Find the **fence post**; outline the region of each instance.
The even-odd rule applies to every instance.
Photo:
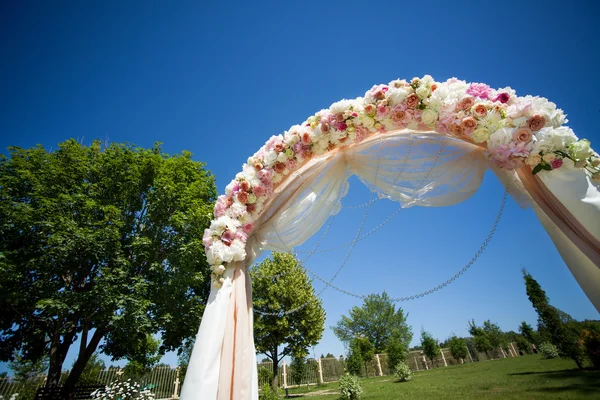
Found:
[[[282,363],[283,370],[282,374],[283,382],[283,387],[284,389],[287,388],[287,375],[286,364],[284,360]],[[278,372],[279,371],[275,372],[278,373]]]
[[[447,367],[447,363],[445,358],[443,349],[441,347],[440,350],[444,363],[445,367]]]
[[[379,376],[383,376],[381,365],[380,361],[379,354],[376,354],[375,357],[376,357],[377,365],[379,373]]]
[[[323,377],[322,362],[321,358],[319,358],[317,359],[318,367],[318,371],[320,382],[318,383],[322,383],[324,382]]]
[[[472,363],[473,361],[469,348],[467,347],[469,357],[471,361]]]
[[[503,348],[501,346],[500,348],[501,352],[503,356],[503,358],[507,358],[506,354]]]
[[[426,358],[424,354],[422,356],[424,364],[425,364],[426,370],[430,369],[428,367]],[[433,365],[432,366],[433,368]]]
[[[513,350],[513,353],[516,355],[514,356],[518,356],[518,354],[515,349],[513,343],[511,342],[510,344]]]
[[[179,377],[180,369],[178,366],[176,369],[176,375],[174,384],[174,388],[173,399],[178,399],[179,397],[178,392],[179,394],[179,388],[180,382]]]
[[[416,357],[417,356],[413,356],[415,363],[415,364],[417,371],[420,371]]]

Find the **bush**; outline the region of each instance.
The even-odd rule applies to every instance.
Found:
[[[92,394],[92,399],[111,400],[128,400],[132,399],[141,400],[154,400],[154,395],[148,390],[141,387],[139,383],[133,382],[130,379],[124,382],[115,382],[101,389],[96,390]]]
[[[278,391],[273,391],[269,383],[262,386],[262,393],[260,396],[260,400],[279,400],[282,398],[280,392]]]
[[[405,382],[411,380],[412,378],[412,372],[409,367],[405,363],[401,362],[399,363],[398,363],[394,371],[394,375],[397,381],[401,382]]]
[[[263,385],[264,386],[265,384],[270,385],[274,378],[272,370],[264,366],[262,366],[258,368],[258,379],[259,385]]]
[[[341,399],[346,400],[356,400],[360,399],[363,391],[361,385],[357,376],[353,375],[346,374],[340,378],[339,383],[340,391],[341,395]]]
[[[583,337],[583,344],[585,348],[586,354],[592,364],[596,368],[600,368],[600,333],[596,332],[586,329],[584,329],[582,333]]]
[[[556,346],[551,343],[547,342],[543,342],[545,343],[541,343],[538,349],[543,359],[551,359],[558,358],[559,354]]]
[[[352,351],[346,361],[346,372],[352,375],[359,376],[362,374],[363,360],[360,353]]]

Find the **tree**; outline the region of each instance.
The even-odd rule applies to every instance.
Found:
[[[98,384],[99,380],[100,373],[106,369],[105,363],[99,357],[97,353],[94,353],[90,358],[85,366],[78,383],[82,385],[93,385]]]
[[[352,340],[350,347],[353,354],[359,354],[364,366],[366,376],[368,376],[368,363],[372,361],[374,357],[374,347],[367,338],[363,337],[357,337]]]
[[[408,357],[409,353],[405,343],[403,343],[398,337],[394,337],[389,341],[386,352],[387,353],[388,371],[394,371],[397,365],[402,362],[405,362]]]
[[[179,350],[178,353],[178,364],[180,381],[181,385],[182,385],[185,378],[193,349],[195,342],[195,337],[187,339]]]
[[[538,332],[546,331],[550,337],[552,342],[557,348],[560,356],[564,358],[571,358],[581,370],[583,367],[584,349],[579,340],[579,333],[573,319],[567,314],[550,305],[548,297],[537,281],[525,270],[523,270],[527,296],[538,314]]]
[[[292,361],[290,366],[291,372],[291,376],[295,385],[300,385],[302,381],[305,377],[308,370],[307,365],[307,361],[305,357],[299,356],[292,356]]]
[[[508,351],[508,340],[506,335],[497,324],[493,323],[489,320],[485,320],[483,325],[483,329],[489,340],[491,345],[495,349],[499,348],[505,351]]]
[[[539,343],[539,335],[535,332],[531,326],[524,321],[522,321],[520,326],[519,327],[519,331],[523,336],[529,343],[538,345]]]
[[[460,338],[453,334],[448,340],[447,345],[449,348],[452,355],[455,359],[460,360],[461,365],[463,363],[468,354],[468,350],[467,345],[464,339]]]
[[[469,325],[468,332],[472,335],[475,347],[478,352],[485,353],[491,359],[489,352],[495,347],[491,343],[489,338],[485,330],[481,327],[477,326],[473,320],[469,321]]]
[[[434,361],[441,353],[437,339],[433,338],[431,334],[422,329],[421,334],[421,345],[423,349],[425,356],[431,360],[433,366]]]
[[[147,150],[119,143],[104,146],[98,141],[87,147],[72,139],[60,144],[58,150],[49,153],[40,146],[28,150],[15,147],[9,148],[10,157],[0,156],[0,309],[0,360],[11,360],[15,350],[20,351],[33,363],[49,355],[48,387],[58,385],[63,364],[68,351],[78,337],[81,343],[75,363],[64,385],[68,395],[79,379],[87,362],[98,348],[115,359],[125,358],[146,364],[148,336],[161,332],[161,352],[177,349],[183,340],[196,332],[209,290],[210,271],[205,259],[202,237],[212,218],[212,208],[216,195],[214,178],[200,162],[193,161],[189,152],[173,156],[163,153],[159,145]]]
[[[294,256],[288,253],[274,253],[258,265],[251,273],[253,284],[253,301],[255,309],[260,312],[255,313],[254,330],[256,348],[258,352],[266,355],[273,363],[273,370],[277,372],[279,363],[286,355],[304,356],[308,355],[308,348],[318,343],[322,336],[324,330],[325,314],[321,301],[316,295],[311,281]],[[275,390],[278,386],[278,376],[274,374],[272,386]],[[288,314],[284,311],[293,311]]]
[[[363,365],[363,360],[359,343],[353,340],[350,343],[348,356],[346,360],[346,369],[349,374],[357,376],[362,376],[361,372]]]
[[[364,299],[364,304],[360,307],[356,306],[351,309],[348,316],[343,315],[340,321],[332,328],[336,336],[347,345],[356,337],[366,337],[373,346],[376,353],[382,353],[386,351],[392,338],[398,339],[405,347],[407,351],[413,335],[410,326],[406,323],[407,315],[405,316],[402,308],[396,309],[390,297],[385,292],[382,294],[372,294]]]

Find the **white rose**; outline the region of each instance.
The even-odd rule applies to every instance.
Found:
[[[438,117],[438,113],[433,110],[429,109],[427,109],[422,112],[421,118],[423,123],[429,126],[434,126],[437,121]]]
[[[400,88],[390,87],[387,93],[387,96],[393,105],[401,104],[407,97],[408,96],[408,92],[405,88]]]
[[[525,161],[526,164],[530,166],[536,166],[540,163],[542,159],[540,155],[538,154],[530,154]]]
[[[550,163],[551,162],[555,159],[556,159],[556,155],[553,153],[548,153],[543,155],[543,159],[546,163]]]
[[[365,115],[359,119],[362,125],[369,129],[374,128],[372,127],[376,124],[375,123],[374,119],[366,115]]]
[[[515,127],[521,127],[526,125],[527,119],[526,117],[520,117],[512,120],[512,125]]]
[[[478,127],[480,128],[475,129],[472,134],[472,138],[475,143],[481,143],[485,142],[490,138],[489,131],[487,128],[483,127]]]
[[[586,159],[594,154],[594,153],[590,146],[590,141],[583,139],[573,143],[569,147],[569,152],[572,157],[579,160],[582,159]]]
[[[286,153],[284,152],[280,152],[277,157],[277,161],[281,163],[285,163],[288,159],[288,157]]]
[[[265,153],[264,159],[266,164],[270,166],[275,163],[275,162],[277,159],[277,153],[274,151],[276,150],[271,149]]]
[[[489,147],[497,147],[497,146],[509,144],[512,140],[514,129],[508,128],[503,128],[496,131],[489,136],[488,143]]]
[[[344,99],[342,100],[332,104],[330,108],[331,112],[334,114],[342,113],[348,110],[349,110],[352,105],[353,101],[351,100]]]
[[[283,177],[282,175],[278,173],[274,173],[272,177],[272,181],[273,183],[277,183],[281,182],[281,181]]]
[[[436,96],[432,96],[429,100],[428,107],[433,110],[439,113],[439,111],[442,105],[442,102],[440,98]]]
[[[431,89],[424,85],[422,85],[416,90],[416,94],[420,97],[418,98],[424,99],[428,97],[431,93]]]
[[[533,148],[533,152],[538,153],[541,151],[546,152],[557,150],[564,150],[577,141],[577,137],[571,129],[566,127],[560,127],[558,128],[543,128],[535,134],[537,140]]]

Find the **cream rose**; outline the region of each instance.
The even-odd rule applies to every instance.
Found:
[[[556,155],[553,153],[548,153],[544,155],[543,154],[543,159],[546,163],[550,163],[551,162],[555,159],[556,159]]]
[[[488,129],[484,127],[480,127],[476,129],[475,129],[472,134],[471,136],[472,140],[476,143],[482,143],[488,140],[490,135]]]
[[[538,154],[532,154],[526,158],[525,163],[530,166],[537,166],[542,161],[542,157]]]
[[[422,113],[421,117],[422,121],[425,125],[432,126],[437,122],[438,117],[438,113],[430,109],[425,109]]]

